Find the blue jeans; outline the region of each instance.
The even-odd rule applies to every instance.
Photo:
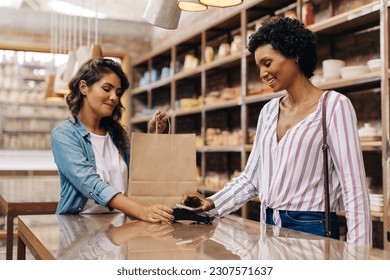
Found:
[[[310,211],[293,211],[279,210],[280,215],[282,224],[282,227],[295,230],[312,234],[320,236],[326,236],[325,229],[325,224],[326,224],[324,212]],[[336,213],[332,212],[330,218],[331,216],[331,238],[338,239],[340,238],[339,230],[339,226],[338,219]],[[273,221],[273,210],[267,207],[266,212],[266,224],[276,225]]]

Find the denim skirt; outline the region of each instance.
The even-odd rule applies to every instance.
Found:
[[[318,211],[294,211],[278,210],[281,218],[282,227],[316,235],[325,237],[326,235],[325,229],[326,227],[325,213]],[[338,218],[335,212],[332,212],[330,216],[331,220],[331,238],[338,239],[340,238]],[[275,225],[273,218],[273,209],[267,208],[266,211],[266,223],[268,224]]]

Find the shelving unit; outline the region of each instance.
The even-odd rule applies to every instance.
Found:
[[[296,11],[298,18],[302,16],[304,4],[312,3],[314,12],[314,23],[307,26],[319,36],[317,77],[321,75],[322,61],[329,58],[337,58],[346,61],[347,65],[364,64],[370,59],[380,57],[384,64],[379,72],[372,72],[349,79],[326,80],[318,78],[315,84],[321,88],[337,90],[350,98],[357,112],[359,125],[365,122],[374,122],[382,126],[382,141],[361,141],[367,176],[371,177],[376,192],[384,193],[384,212],[372,212],[374,231],[381,233],[374,246],[390,249],[387,233],[390,229],[390,200],[389,181],[390,174],[389,149],[390,118],[389,95],[389,22],[388,17],[390,1],[363,0],[359,1],[340,1],[336,0],[320,1],[254,1],[254,2],[235,14],[231,14],[201,30],[196,30],[185,39],[177,42],[169,49],[157,50],[131,63],[132,82],[133,88],[130,92],[130,131],[146,131],[147,122],[156,109],[163,109],[170,115],[173,133],[196,133],[198,138],[197,159],[201,184],[198,189],[206,193],[216,192],[217,188],[208,187],[209,182],[214,182],[219,187],[236,172],[243,170],[251,149],[251,140],[260,110],[270,99],[283,95],[284,93],[270,93],[258,78],[258,71],[253,59],[246,50],[247,39],[250,32],[254,30],[262,18],[275,15],[282,15],[287,11]],[[221,140],[226,145],[212,146],[208,145],[210,133],[209,129],[219,129],[224,136],[238,132],[240,143],[232,145]],[[241,51],[222,57],[218,56],[219,46],[223,43],[231,44],[235,36],[241,36]],[[198,62],[190,69],[183,70],[188,53],[197,58]],[[213,61],[206,63],[205,47],[212,47],[215,55]],[[159,81],[158,76],[164,67],[169,67],[170,75]],[[223,94],[226,89],[239,91],[237,95],[228,95],[230,99],[222,99]],[[190,99],[194,107],[185,107],[183,99]],[[242,208],[242,215],[248,216],[251,209]],[[141,85],[140,78],[145,76],[150,78]],[[212,98],[219,91],[219,99]],[[352,5],[345,8],[341,5]],[[216,135],[213,141],[221,136]],[[219,176],[211,177],[210,173]]]
[[[0,118],[1,122],[0,139],[0,149],[9,150],[50,150],[50,135],[51,131],[58,123],[63,121],[67,115],[67,108],[64,100],[60,101],[53,101],[49,102],[45,101],[45,93],[47,85],[47,75],[52,72],[55,66],[55,60],[54,56],[48,53],[26,51],[6,50],[1,50],[0,68],[3,78],[0,84]],[[63,58],[65,55],[59,55]]]
[[[0,102],[0,118],[1,122],[0,129],[0,149],[9,150],[51,150],[51,132],[54,127],[61,122],[63,122],[68,114],[68,109],[64,101],[49,102],[40,102]]]

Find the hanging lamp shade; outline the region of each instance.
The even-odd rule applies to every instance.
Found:
[[[65,64],[57,67],[56,73],[54,81],[54,93],[58,96],[69,94],[70,92],[68,85],[68,80],[65,80],[63,79],[65,71],[67,65]]]
[[[91,49],[91,58],[101,58],[103,57],[103,53],[100,45],[98,44],[92,44]]]
[[[177,5],[177,0],[149,0],[147,6],[143,15],[143,18],[148,22],[155,26],[167,29],[177,29],[179,21],[181,15],[181,11]]]
[[[215,7],[225,8],[226,7],[236,6],[242,4],[243,2],[243,0],[199,0],[200,3],[204,5]]]
[[[181,10],[186,11],[194,12],[199,11],[204,11],[208,9],[208,7],[207,6],[202,4],[197,0],[178,0],[177,3],[178,6]]]
[[[63,100],[63,97],[62,97],[56,93],[54,89],[55,79],[56,78],[54,74],[52,74],[48,76],[47,88],[46,89],[45,96],[45,100],[50,101],[56,101]]]

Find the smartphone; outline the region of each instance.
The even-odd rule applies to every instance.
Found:
[[[180,203],[176,204],[176,207],[181,209],[185,209],[191,211],[198,211],[202,210],[202,206],[194,207],[189,206],[182,204],[178,204]]]
[[[191,211],[201,211],[202,209],[202,205],[199,199],[195,198],[189,198],[183,203],[185,204],[180,204],[180,203],[175,206],[178,208],[185,209]]]

